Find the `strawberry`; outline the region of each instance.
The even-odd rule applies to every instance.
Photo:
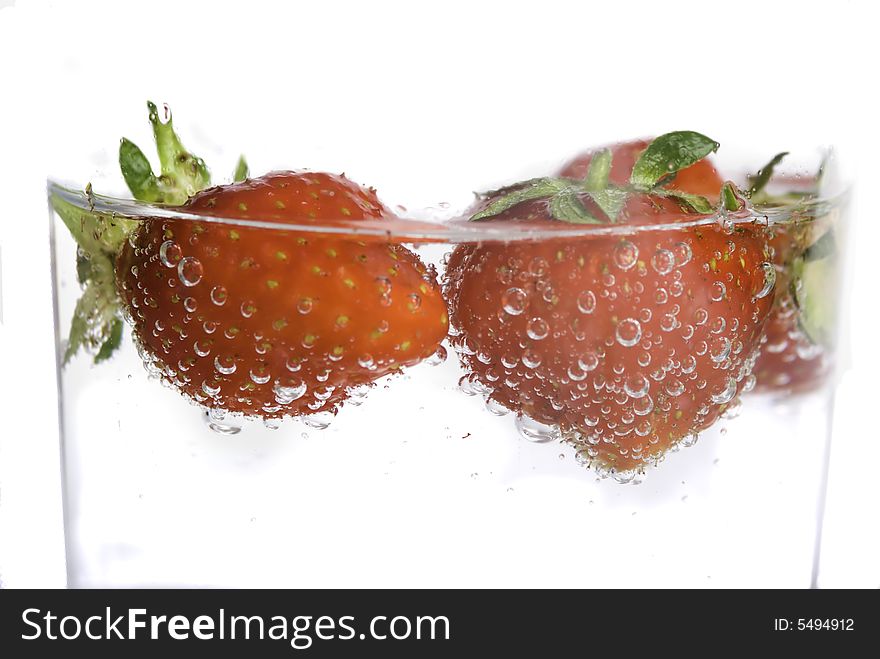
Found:
[[[125,244],[117,260],[118,285],[133,321],[134,333],[156,370],[186,395],[213,408],[266,417],[334,410],[352,387],[367,384],[404,366],[416,364],[436,351],[447,330],[446,307],[433,277],[414,253],[397,244],[366,243],[347,238],[323,238],[281,228],[274,230],[179,219],[148,219]],[[340,176],[320,173],[277,172],[256,179],[202,191],[186,202],[184,210],[202,215],[234,216],[276,223],[302,221],[314,224],[343,217],[353,220],[379,219],[390,215],[373,193]]]
[[[447,333],[446,306],[434,276],[413,252],[384,238],[365,242],[319,230],[335,224],[391,223],[395,218],[372,191],[338,174],[284,171],[192,193],[209,181],[204,163],[184,150],[168,121],[162,124],[150,106],[164,173],[155,177],[139,148],[124,140],[120,148],[120,160],[127,183],[137,198],[174,204],[185,200],[180,210],[197,216],[235,219],[152,218],[127,227],[127,237],[101,253],[114,255],[116,287],[122,311],[132,325],[134,339],[149,371],[191,399],[212,410],[269,418],[335,411],[354,389],[434,354]],[[241,160],[235,179],[245,178],[248,168]]]
[[[780,285],[780,291],[766,327],[766,342],[755,365],[756,392],[780,392],[799,393],[813,390],[820,386],[830,372],[831,363],[827,350],[822,346],[813,342],[803,330],[798,322],[799,310],[792,294]]]
[[[537,179],[484,196],[470,219],[491,222],[529,222],[549,235],[542,239],[460,246],[450,256],[446,283],[454,342],[473,388],[487,392],[489,406],[514,411],[525,434],[545,439],[560,435],[579,449],[579,458],[624,482],[715,421],[739,393],[753,384],[750,374],[773,298],[774,271],[768,262],[765,231],[752,223],[732,184],[724,184],[724,223],[713,220],[708,199],[662,186],[665,176],[693,165],[718,146],[699,134],[680,132],[660,136],[639,156],[625,185],[608,184],[614,157],[608,150],[597,153],[584,179]],[[554,230],[574,224],[592,224],[595,230],[572,237],[553,237]],[[681,229],[639,229],[644,224],[681,224]]]
[[[835,296],[834,288],[838,269],[834,263],[835,250],[833,229],[834,221],[830,216],[815,217],[809,207],[811,201],[818,197],[822,175],[827,163],[823,162],[817,176],[776,176],[775,169],[788,154],[784,152],[776,155],[753,176],[748,177],[748,196],[756,209],[785,207],[797,204],[801,209],[794,218],[774,226],[770,244],[777,273],[778,292],[766,330],[766,342],[755,365],[756,392],[799,393],[814,390],[824,383],[832,369],[831,348],[828,327],[836,316],[833,312],[807,317],[807,309],[801,309],[804,275],[821,271],[820,282],[813,296],[827,302]],[[773,183],[776,190],[768,190]]]

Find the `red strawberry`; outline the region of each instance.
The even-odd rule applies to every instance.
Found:
[[[795,294],[797,264],[809,253],[813,260],[817,255],[817,243],[832,246],[823,251],[833,252],[833,237],[827,218],[822,221],[805,214],[797,222],[776,226],[770,244],[777,273],[777,296],[766,330],[766,342],[755,365],[756,391],[794,393],[806,392],[818,388],[828,377],[832,364],[828,346],[810,337],[803,327],[801,311],[798,306]],[[753,177],[750,192],[752,200],[760,205],[804,201],[805,196],[816,195],[818,191],[818,177],[773,177],[774,169],[787,153],[783,153],[776,156]],[[780,196],[769,193],[764,188],[772,181],[778,187],[783,184],[788,191]],[[820,259],[830,254],[819,254]]]
[[[144,222],[125,244],[117,260],[118,286],[149,366],[186,395],[210,407],[264,417],[332,411],[347,397],[349,389],[418,362],[436,351],[447,330],[446,308],[434,277],[413,253],[396,244],[327,237],[282,228],[284,223],[318,224],[340,220],[379,220],[392,217],[374,194],[341,176],[319,173],[278,172],[237,184],[203,190],[188,201],[183,210],[197,214],[257,220],[280,225],[273,230],[216,222],[158,218]]]
[[[812,390],[820,386],[830,372],[830,362],[827,350],[811,341],[800,326],[798,320],[799,312],[792,296],[784,287],[780,286],[782,293],[778,296],[766,328],[766,340],[754,369],[756,380],[756,391],[780,391],[796,393]]]
[[[668,449],[714,422],[739,393],[751,385],[750,372],[772,301],[773,274],[762,229],[748,223],[724,226],[708,218],[701,224],[691,203],[702,208],[706,200],[684,203],[679,195],[654,186],[670,170],[682,169],[713,149],[693,134],[672,133],[655,140],[647,161],[637,166],[626,189],[598,185],[594,171],[582,182],[547,178],[487,196],[476,209],[473,219],[495,222],[530,221],[550,232],[569,223],[614,224],[619,236],[592,230],[580,236],[456,247],[446,275],[454,343],[473,382],[488,393],[491,404],[517,413],[528,432],[551,438],[558,429],[588,462],[624,481],[661,457]],[[691,156],[675,160],[682,140],[705,147]],[[676,230],[638,230],[643,224],[683,224]],[[609,198],[624,197],[613,217],[608,216]],[[600,167],[608,170],[606,154]]]

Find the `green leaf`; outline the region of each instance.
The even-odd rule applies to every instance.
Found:
[[[249,170],[248,165],[245,159],[244,155],[241,155],[238,161],[233,177],[233,182],[239,182],[243,181],[247,179],[249,175]]]
[[[101,361],[109,357],[121,341],[122,323],[120,316],[120,303],[115,286],[113,258],[104,252],[90,257],[90,267],[89,278],[85,281],[82,293],[75,307],[63,363],[68,363],[72,357],[81,350],[96,353],[95,361]]]
[[[743,207],[744,203],[741,193],[735,184],[730,181],[728,181],[723,184],[721,191],[721,203],[724,210],[731,211],[738,211]]]
[[[833,230],[829,229],[824,233],[811,245],[804,251],[804,260],[808,262],[830,257],[835,255],[836,251],[836,241]]]
[[[792,263],[792,292],[798,311],[798,324],[812,342],[827,348],[832,347],[837,315],[838,273],[839,269],[835,258],[824,258],[808,261],[800,257]]]
[[[636,189],[647,190],[652,188],[665,177],[692,165],[718,149],[720,144],[701,134],[691,131],[676,131],[659,136],[642,152],[632,171],[630,182]]]
[[[788,152],[781,152],[776,155],[758,171],[756,175],[748,177],[750,183],[750,187],[747,194],[750,198],[754,196],[762,190],[763,190],[772,177],[775,168],[788,154]]]
[[[676,199],[686,204],[692,209],[698,213],[705,214],[713,214],[714,208],[710,201],[705,197],[700,195],[696,195],[676,190],[664,190],[663,195]]]
[[[80,285],[84,285],[92,276],[91,259],[83,250],[78,250],[76,264],[77,280]]]
[[[577,224],[600,224],[600,221],[593,217],[584,206],[580,199],[576,190],[572,189],[566,189],[553,196],[550,201],[550,211],[553,218],[565,222]]]
[[[584,189],[591,191],[603,190],[607,187],[612,163],[612,152],[608,149],[604,149],[595,153],[592,157],[588,171],[584,181]]]
[[[532,180],[495,199],[483,210],[471,216],[470,221],[479,221],[499,214],[525,201],[550,197],[567,188],[572,184],[564,179],[542,178]]]
[[[118,316],[111,319],[107,332],[107,336],[101,345],[99,350],[94,359],[94,363],[99,363],[110,358],[115,351],[120,346],[123,332],[123,322]]]
[[[119,149],[119,163],[125,182],[135,198],[145,202],[155,202],[160,200],[162,196],[157,179],[153,173],[150,163],[139,147],[126,138],[122,138]]]
[[[606,189],[587,192],[589,195],[611,222],[615,222],[626,201],[629,196],[629,192],[620,188],[606,188]]]
[[[77,279],[84,288],[74,310],[64,356],[65,364],[81,350],[96,353],[101,357],[100,361],[110,356],[119,342],[114,336],[121,333],[120,302],[116,291],[114,265],[116,254],[138,222],[110,214],[82,209],[54,195],[50,200],[54,209],[78,244],[77,263]]]
[[[84,294],[78,300],[71,323],[66,347],[63,358],[63,365],[66,365],[79,350],[84,346],[88,330],[87,315],[84,308],[88,303]]]

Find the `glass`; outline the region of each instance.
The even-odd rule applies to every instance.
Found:
[[[308,333],[287,354],[291,381],[250,369],[253,387],[272,387],[280,407],[305,394],[312,414],[258,422],[207,409],[220,386],[235,380],[235,359],[223,352],[223,338],[191,308],[188,337],[200,345],[219,379],[202,381],[202,405],[189,404],[168,382],[187,368],[142,358],[127,326],[118,352],[97,366],[82,353],[60,367],[69,579],[72,586],[177,585],[321,587],[331,583],[358,586],[738,587],[815,586],[833,392],[833,353],[809,340],[808,331],[833,334],[837,321],[825,302],[834,297],[844,233],[845,193],[796,194],[815,181],[781,178],[772,184],[787,192],[785,201],[702,216],[686,223],[658,222],[649,215],[632,225],[536,224],[528,221],[472,222],[439,219],[291,224],[189,214],[169,208],[75,191],[50,181],[47,193],[83,213],[137,222],[175,220],[236,237],[258,235],[275,250],[296,240],[346,253],[389,243],[406,245],[443,282],[451,329],[436,354],[371,386],[355,386],[334,417],[332,379],[301,382],[292,355],[312,349]],[[58,213],[52,213],[59,356],[79,297],[76,246]],[[156,269],[184,294],[210,279],[203,264],[187,261],[187,245],[152,246]],[[261,313],[251,295],[230,283],[218,298],[240,309],[249,347],[259,352],[262,332],[250,333],[246,320]],[[595,286],[562,288],[577,268],[590,268],[594,257],[604,262]],[[599,317],[614,309],[613,332],[595,334]],[[373,314],[372,302],[361,301],[348,315]],[[357,361],[366,372],[376,367],[368,353]],[[289,322],[309,317],[303,300]]]

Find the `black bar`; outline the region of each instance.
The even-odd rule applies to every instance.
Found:
[[[195,653],[236,650],[251,656],[373,656],[454,656],[460,652],[510,653],[512,657],[612,652],[625,655],[663,650],[707,656],[723,650],[764,651],[771,649],[843,650],[877,646],[880,636],[880,591],[628,590],[585,591],[511,590],[506,591],[418,590],[101,590],[69,591],[0,590],[0,653],[4,656],[59,656],[68,650],[83,650],[89,658],[128,656],[193,657]],[[174,639],[168,623],[173,616],[185,616],[174,623],[173,633],[186,639]],[[86,632],[112,637],[108,640],[88,640]],[[132,620],[145,626],[133,628],[134,639],[119,639],[129,635]],[[248,623],[234,616],[252,618]],[[131,615],[129,609],[145,610]]]

